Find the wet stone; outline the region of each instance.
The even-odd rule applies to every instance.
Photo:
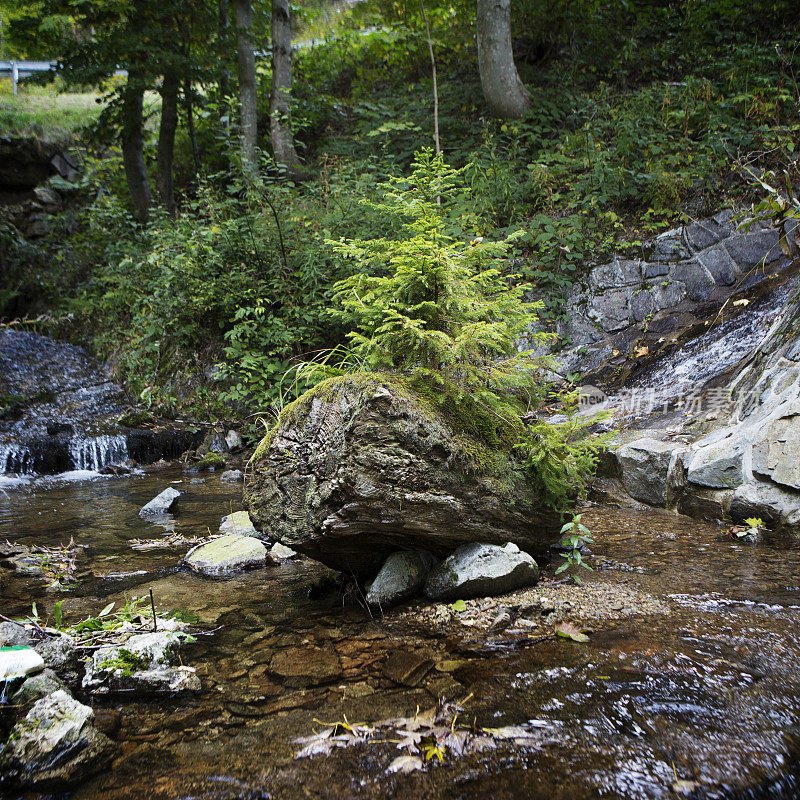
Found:
[[[407,651],[399,650],[390,654],[383,666],[382,675],[397,684],[412,687],[416,687],[433,667],[433,661],[420,654]]]
[[[297,687],[318,685],[332,682],[341,677],[342,671],[339,659],[335,654],[329,651],[313,647],[289,647],[277,653],[271,660],[269,666],[270,672],[277,676],[287,685]]]
[[[172,487],[168,487],[144,506],[139,513],[140,518],[165,516],[172,511],[177,500],[183,494]]]

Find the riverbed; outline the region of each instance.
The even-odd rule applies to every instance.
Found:
[[[221,516],[242,508],[240,487],[220,482],[216,475],[193,476],[171,469],[122,477],[51,477],[0,487],[0,541],[53,546],[73,541],[81,546],[75,582],[66,592],[48,592],[40,578],[3,572],[0,608],[7,617],[29,613],[32,601],[45,617],[60,598],[67,623],[95,613],[110,601],[153,592],[159,612],[178,611],[193,622],[198,641],[181,651],[182,662],[198,668],[204,690],[197,696],[148,700],[120,697],[94,700],[97,716],[112,721],[119,754],[110,768],[76,788],[69,796],[81,800],[139,798],[503,798],[774,798],[800,795],[800,544],[770,533],[759,546],[722,539],[724,528],[658,512],[589,506],[582,517],[596,536],[582,588],[555,583],[551,564],[535,594],[570,603],[565,615],[589,635],[586,644],[556,636],[548,617],[533,621],[528,631],[490,629],[484,622],[504,605],[516,608],[521,595],[468,605],[464,611],[418,602],[371,618],[346,594],[330,588],[331,571],[303,557],[220,581],[200,577],[179,566],[188,544],[144,550],[131,546],[178,536],[190,541],[216,532]],[[387,771],[399,752],[397,739],[378,730],[367,741],[305,758],[295,758],[301,746],[293,741],[336,722],[369,724],[423,713],[443,700],[457,708],[454,729],[519,728],[519,736],[499,739],[482,752],[447,753],[409,775]],[[138,509],[168,484],[185,492],[173,525],[161,526],[138,518]]]

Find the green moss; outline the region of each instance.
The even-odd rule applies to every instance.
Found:
[[[154,416],[149,412],[142,409],[135,409],[119,417],[117,422],[125,427],[136,428],[146,424],[150,424],[154,422]]]
[[[140,656],[128,650],[121,648],[117,656],[113,658],[109,658],[105,659],[98,665],[99,669],[111,672],[121,671],[122,675],[128,677],[134,672],[142,670],[148,666],[148,662]]]
[[[198,461],[193,464],[193,467],[198,470],[202,470],[227,466],[224,458],[221,454],[214,452],[209,452]]]
[[[420,420],[443,427],[447,434],[443,438],[451,443],[454,453],[467,468],[475,472],[488,475],[498,475],[507,467],[509,454],[518,437],[522,424],[519,419],[519,410],[510,403],[499,411],[490,412],[473,399],[457,393],[456,389],[445,384],[434,387],[423,376],[386,373],[353,373],[345,376],[330,378],[321,382],[282,409],[275,424],[262,439],[251,458],[251,463],[256,463],[265,457],[279,429],[299,422],[307,413],[315,399],[331,403],[345,386],[361,389],[382,386],[421,410]]]

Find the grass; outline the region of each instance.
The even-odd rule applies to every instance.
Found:
[[[17,97],[12,95],[10,79],[0,80],[0,128],[7,134],[19,136],[39,136],[49,140],[59,141],[70,138],[73,133],[95,122],[102,109],[98,94],[94,92],[84,93],[58,93],[48,87],[27,87],[21,84]]]

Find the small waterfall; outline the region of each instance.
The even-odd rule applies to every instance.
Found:
[[[0,444],[0,474],[7,473],[14,473],[24,475],[34,474],[35,455],[28,447],[12,443],[10,444]]]
[[[123,435],[104,435],[88,438],[73,438],[69,444],[69,452],[74,470],[85,470],[98,471],[107,465],[124,461],[128,458],[127,438]]]

